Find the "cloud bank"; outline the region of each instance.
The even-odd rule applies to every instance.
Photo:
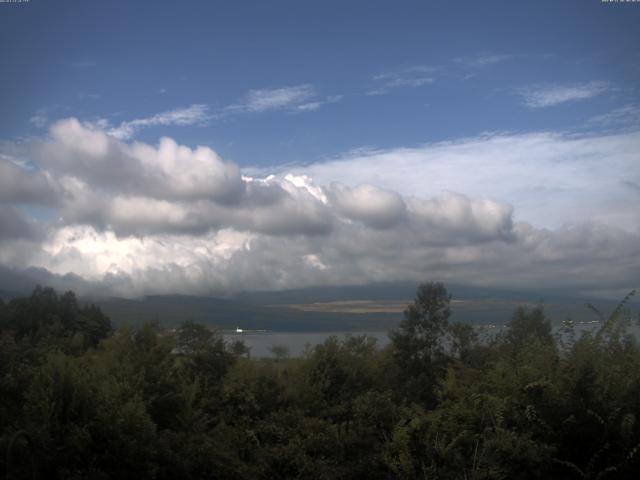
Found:
[[[301,175],[307,175],[320,184],[328,184],[336,178],[349,185],[368,184],[407,195],[424,197],[435,196],[445,191],[463,192],[473,198],[492,198],[513,206],[515,219],[533,224],[537,228],[556,229],[566,225],[595,221],[630,231],[640,231],[637,191],[629,186],[629,181],[637,183],[640,178],[640,133],[637,129],[621,133],[581,136],[544,132],[517,134],[494,133],[451,141],[384,150],[358,150],[332,160],[294,167],[288,166],[286,171]]]
[[[592,174],[578,172],[605,161],[609,170],[617,166],[627,184],[639,179],[636,147],[640,133],[628,133],[617,137],[569,138],[547,134],[499,135],[383,152],[362,152],[324,163],[265,172],[239,168],[207,147],[189,148],[165,137],[156,145],[124,141],[117,135],[72,118],[53,123],[46,138],[0,147],[0,182],[0,265],[7,269],[34,268],[83,281],[77,284],[95,294],[131,296],[164,293],[213,294],[245,290],[434,279],[470,284],[534,289],[541,284],[581,290],[628,288],[640,278],[640,229],[637,212],[631,223],[620,225],[620,218],[598,218],[597,208],[553,228],[542,228],[518,218],[506,182],[521,177],[511,188],[522,189],[527,183],[536,191],[546,179],[550,189],[584,189]],[[36,219],[29,213],[34,206],[50,212],[49,217]],[[569,159],[553,171],[554,154]],[[637,195],[637,190],[628,186],[628,196]]]

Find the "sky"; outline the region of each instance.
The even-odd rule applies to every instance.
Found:
[[[10,276],[23,271],[87,292],[130,297],[167,293],[219,295],[246,290],[274,290],[312,286],[436,280],[471,285],[536,291],[541,288],[615,297],[640,284],[640,2],[570,1],[259,1],[103,2],[85,0],[0,2],[0,278],[0,285],[10,285]]]

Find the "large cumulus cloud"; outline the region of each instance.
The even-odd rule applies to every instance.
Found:
[[[405,203],[399,194],[370,185],[362,185],[352,188],[334,181],[329,188],[331,203],[340,214],[347,218],[360,221],[375,228],[385,228],[390,227],[404,219],[406,212],[406,207]]]
[[[211,148],[199,147],[194,150],[177,144],[171,139],[163,137],[157,147],[137,142],[130,144],[123,143],[101,131],[82,124],[74,118],[60,121],[51,126],[49,140],[41,143],[35,153],[41,165],[59,175],[71,177],[88,185],[92,188],[129,195],[140,195],[158,199],[186,200],[203,199],[222,201],[233,199],[242,194],[243,183],[237,165],[223,161]]]
[[[345,164],[345,176],[326,179],[327,170],[307,168],[305,172],[249,175],[208,147],[189,148],[165,137],[155,145],[122,141],[96,127],[71,118],[52,124],[48,138],[30,141],[0,156],[0,228],[0,264],[11,268],[39,267],[62,277],[70,273],[109,294],[135,296],[153,293],[187,293],[210,294],[250,289],[270,289],[437,278],[462,283],[529,288],[542,284],[590,290],[630,287],[640,276],[640,234],[596,221],[582,221],[551,230],[516,221],[513,206],[499,199],[433,188],[438,183],[425,176],[425,191],[394,189],[366,174],[359,183],[348,169],[360,159]],[[35,204],[51,213],[37,222],[27,214]],[[407,183],[414,186],[416,180],[407,172]],[[486,144],[477,148],[483,156]]]

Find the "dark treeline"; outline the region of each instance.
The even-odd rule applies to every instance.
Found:
[[[368,337],[331,338],[299,358],[287,358],[283,348],[276,359],[251,359],[242,344],[228,345],[210,329],[189,321],[173,332],[152,323],[113,331],[109,320],[96,307],[80,305],[72,292],[59,296],[51,289],[37,288],[30,297],[0,303],[0,468],[10,478],[95,479],[347,479],[378,479],[635,478],[640,466],[640,347],[626,328],[631,318],[623,303],[592,332],[577,335],[568,322],[560,336],[554,335],[542,308],[518,308],[502,334],[480,341],[473,327],[449,321],[451,299],[442,283],[421,285],[388,347],[381,349]]]

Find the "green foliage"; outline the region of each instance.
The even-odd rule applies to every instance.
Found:
[[[289,347],[285,345],[273,345],[270,349],[270,351],[275,358],[280,360],[285,359],[289,357],[290,353]]]
[[[404,376],[402,380],[404,389],[409,397],[432,405],[435,401],[435,392],[438,380],[443,372],[443,367],[446,357],[442,340],[449,326],[448,320],[451,314],[450,305],[451,297],[442,283],[426,283],[419,286],[414,303],[408,306],[404,313],[404,318],[400,323],[398,330],[391,332],[390,336],[394,349],[394,356],[397,363]]]
[[[111,333],[111,324],[108,318],[96,307],[92,305],[80,306],[73,292],[67,292],[59,297],[53,289],[37,287],[29,298],[12,299],[7,305],[2,307],[3,312],[0,316],[0,326],[3,331],[11,331],[16,341],[28,343],[32,346],[49,346],[62,349],[71,354],[81,354],[88,348],[97,346],[99,342]]]
[[[635,478],[640,468],[640,345],[628,329],[632,315],[627,309],[629,297],[608,317],[598,312],[600,323],[594,331],[579,334],[569,320],[555,339],[542,307],[517,309],[503,334],[482,342],[471,326],[449,322],[451,297],[441,283],[422,284],[387,348],[380,349],[370,336],[331,337],[302,356],[290,359],[285,349],[275,348],[273,359],[251,359],[244,344],[227,344],[215,331],[189,320],[173,331],[153,322],[112,332],[109,321],[96,307],[80,305],[72,292],[59,296],[51,289],[37,288],[31,297],[0,304],[0,453],[0,472],[11,478],[30,478],[32,458],[40,478],[65,479],[149,478],[158,479],[404,479],[427,478],[446,479]]]
[[[528,343],[534,341],[540,342],[546,344],[551,344],[554,340],[552,334],[550,321],[545,316],[543,306],[537,306],[532,309],[528,309],[522,306],[517,308],[512,318],[507,326],[506,341],[517,350],[521,348]]]

